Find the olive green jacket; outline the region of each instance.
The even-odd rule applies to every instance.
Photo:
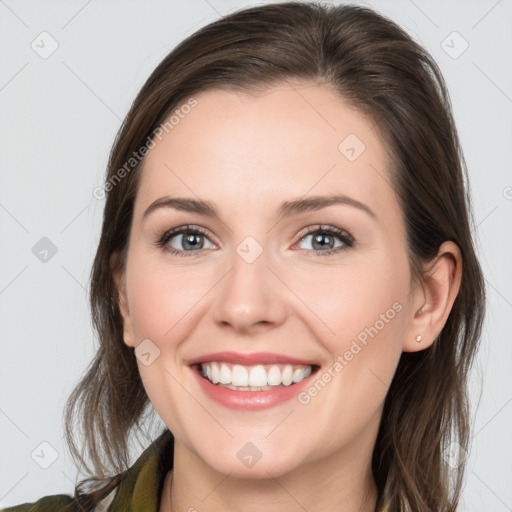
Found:
[[[158,512],[165,477],[173,464],[173,438],[167,427],[162,433],[140,456],[128,470],[119,484],[94,510],[98,512]],[[0,512],[83,512],[85,509],[76,498],[63,494],[44,496],[35,502],[22,504],[0,510]]]

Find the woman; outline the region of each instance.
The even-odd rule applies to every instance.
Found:
[[[194,511],[237,510],[456,511],[464,474],[463,452],[470,437],[467,379],[478,345],[484,311],[484,285],[471,237],[470,206],[465,187],[465,166],[443,78],[429,54],[394,23],[365,7],[284,3],[241,10],[200,29],[171,52],[147,80],[128,113],[111,152],[105,187],[106,201],[102,232],[91,275],[91,307],[101,346],[88,371],[70,397],[66,411],[68,443],[78,463],[88,467],[74,436],[74,418],[79,417],[94,477],[77,485],[75,496],[57,495],[7,510],[109,510]],[[153,408],[167,427],[130,468],[127,451],[130,436],[139,433]]]

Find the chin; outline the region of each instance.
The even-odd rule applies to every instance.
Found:
[[[258,480],[281,476],[298,469],[301,463],[305,459],[297,454],[296,450],[292,453],[283,453],[282,447],[269,445],[265,448],[258,448],[256,443],[247,442],[243,443],[241,447],[224,449],[217,447],[215,451],[204,454],[198,453],[203,462],[219,473],[225,474],[229,474],[230,478],[251,479]],[[218,456],[220,451],[223,456]],[[232,456],[228,455],[233,452]]]

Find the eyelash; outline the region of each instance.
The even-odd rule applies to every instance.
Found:
[[[303,240],[306,236],[316,233],[321,233],[331,235],[335,235],[343,242],[343,246],[324,251],[314,250],[303,250],[308,254],[313,253],[317,256],[326,256],[338,253],[354,246],[355,240],[353,236],[345,230],[337,228],[333,226],[326,226],[318,225],[311,229],[300,234],[299,242]],[[184,251],[166,247],[166,245],[174,236],[185,233],[202,235],[208,237],[207,232],[200,227],[187,225],[166,231],[157,237],[156,246],[171,254],[186,257],[192,256],[201,251]]]

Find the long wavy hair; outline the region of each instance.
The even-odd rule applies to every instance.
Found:
[[[90,303],[94,328],[99,340],[97,353],[66,403],[64,423],[68,446],[75,462],[93,476],[76,484],[75,495],[85,507],[92,507],[115,488],[128,468],[130,440],[141,432],[141,425],[154,413],[139,374],[134,351],[123,343],[123,328],[113,270],[124,270],[134,205],[143,161],[129,160],[158,133],[158,129],[177,108],[204,90],[261,91],[290,80],[301,80],[330,85],[344,101],[360,110],[376,123],[391,158],[390,178],[405,217],[408,254],[412,274],[418,282],[428,278],[420,272],[424,264],[434,258],[441,243],[450,239],[460,248],[462,259],[462,285],[443,329],[431,347],[414,353],[403,353],[388,391],[372,459],[372,471],[378,490],[377,511],[385,505],[392,511],[437,512],[456,511],[465,474],[464,450],[468,450],[471,429],[468,379],[479,344],[485,308],[484,281],[472,238],[472,217],[466,166],[455,126],[449,96],[440,70],[428,52],[395,23],[369,8],[351,5],[326,6],[318,3],[290,2],[241,9],[213,22],[186,38],[161,61],[140,90],[119,130],[110,153],[105,182],[106,197],[101,235],[90,275]],[[445,456],[449,445],[455,441],[462,449],[458,460]],[[111,257],[115,253],[120,255],[111,266]]]

